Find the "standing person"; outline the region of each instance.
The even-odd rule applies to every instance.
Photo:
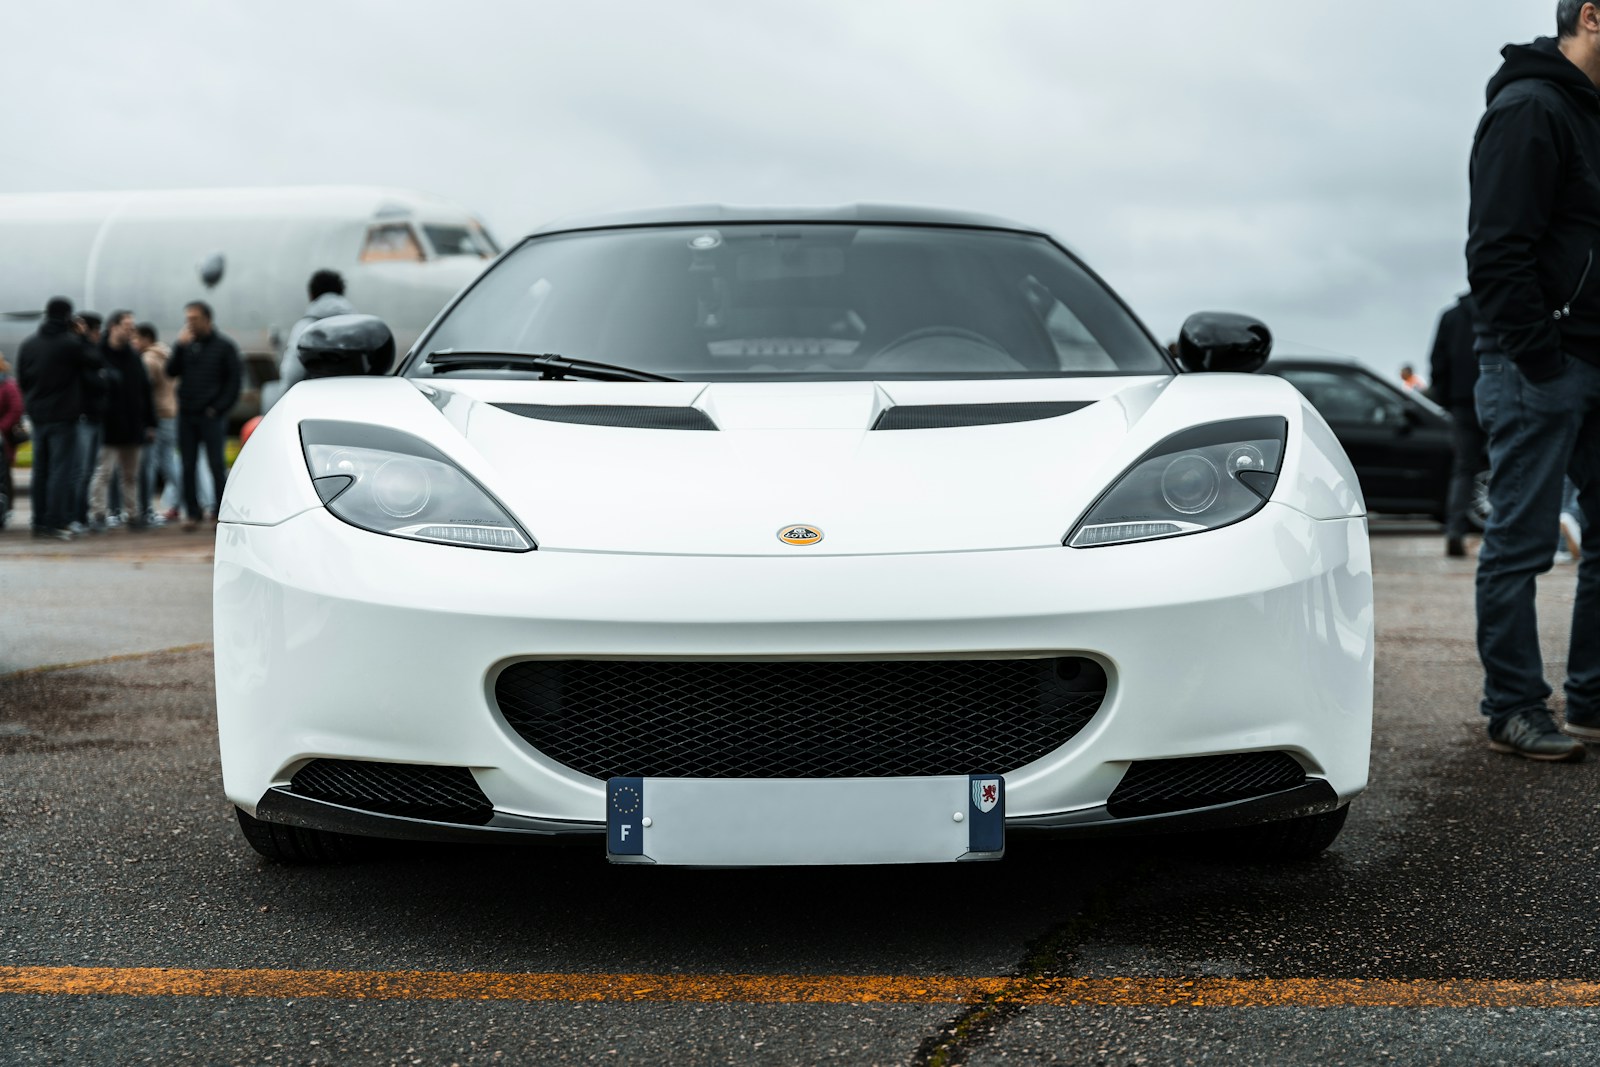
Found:
[[[181,502],[182,467],[178,444],[177,417],[178,413],[177,380],[167,374],[166,368],[171,350],[159,340],[157,328],[150,323],[142,323],[135,327],[134,346],[141,354],[152,391],[152,400],[157,420],[156,443],[146,448],[141,466],[140,506],[148,522],[155,524],[177,521]],[[215,505],[215,497],[209,470],[201,465],[197,472],[199,502],[206,511]],[[163,483],[159,500],[156,496],[158,476]]]
[[[97,527],[90,523],[89,504],[93,484],[100,474],[104,421],[109,383],[102,343],[103,317],[92,311],[82,311],[78,318],[87,347],[82,396],[82,411],[78,426],[78,451],[79,469],[75,480],[73,512],[70,528],[76,533],[104,530],[104,523]]]
[[[46,317],[38,332],[23,342],[18,355],[18,378],[33,431],[33,460],[31,490],[34,536],[50,536],[69,541],[74,537],[68,528],[74,510],[78,469],[77,443],[82,404],[83,378],[89,362],[89,352],[79,326],[73,322],[71,301],[58,297],[47,302]]]
[[[1411,364],[1404,364],[1400,370],[1400,376],[1403,386],[1407,391],[1426,392],[1428,388],[1428,382],[1419,375]]]
[[[1467,293],[1441,315],[1435,335],[1430,360],[1434,400],[1449,411],[1452,417],[1453,457],[1452,474],[1447,501],[1446,554],[1451,557],[1466,557],[1465,537],[1478,474],[1487,467],[1486,439],[1476,413],[1474,390],[1479,373],[1475,344],[1471,295]]]
[[[104,526],[112,514],[112,488],[116,488],[130,528],[146,527],[145,513],[138,506],[137,482],[142,447],[154,441],[157,427],[149,381],[143,362],[133,343],[136,333],[132,313],[120,312],[112,316],[104,352],[109,378],[106,413],[103,426],[104,446],[100,469],[93,486],[93,525]]]
[[[165,493],[173,509],[177,506],[181,472],[177,441],[177,412],[176,381],[165,373],[170,350],[158,340],[157,330],[152,323],[140,323],[135,328],[133,347],[139,353],[150,386],[152,411],[156,424],[154,440],[144,449],[140,468],[138,505],[139,513],[148,524],[160,517],[155,495],[157,475],[165,479]]]
[[[184,530],[194,531],[202,516],[196,477],[199,449],[204,446],[219,507],[224,490],[226,476],[223,447],[227,417],[239,395],[241,374],[240,357],[235,343],[215,329],[211,307],[203,301],[194,301],[185,306],[185,326],[179,334],[166,368],[168,374],[178,379],[178,428],[186,518]]]
[[[1558,528],[1564,475],[1572,475],[1584,512],[1600,515],[1600,265],[1595,264],[1600,241],[1600,134],[1600,8],[1593,2],[1558,0],[1557,37],[1503,49],[1504,65],[1489,83],[1487,109],[1478,127],[1471,155],[1468,272],[1478,316],[1479,377],[1475,404],[1489,443],[1491,509],[1477,570],[1477,639],[1485,676],[1482,704],[1492,749],[1538,760],[1578,761],[1586,752],[1576,738],[1600,740],[1600,523],[1585,532],[1575,598],[1565,687],[1567,734],[1558,731],[1550,712],[1535,610],[1535,578],[1552,566],[1551,538]]]
[[[298,344],[306,329],[318,320],[338,315],[353,314],[356,309],[344,295],[345,283],[341,275],[332,270],[322,269],[312,275],[308,284],[308,293],[311,301],[304,314],[291,328],[280,361],[279,380],[273,402],[292,386],[306,377],[306,370],[300,359]]]
[[[0,352],[0,530],[5,527],[13,503],[14,489],[12,470],[16,447],[15,437],[23,414],[23,401],[21,391],[11,367],[4,354]]]
[[[107,317],[98,347],[98,354],[103,364],[101,379],[100,416],[98,422],[99,451],[91,467],[83,519],[93,532],[100,532],[119,522],[121,512],[132,505],[132,499],[124,499],[121,483],[114,466],[120,455],[109,448],[108,432],[115,405],[124,387],[122,379],[123,369],[139,362],[130,344],[135,330],[131,311],[115,310]]]

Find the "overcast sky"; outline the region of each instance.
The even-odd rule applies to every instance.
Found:
[[[376,183],[429,190],[471,207],[503,241],[547,219],[598,210],[693,202],[819,204],[866,200],[951,206],[1005,215],[1054,230],[1110,280],[1164,341],[1191,311],[1215,307],[1256,313],[1275,329],[1281,350],[1345,352],[1390,372],[1406,359],[1425,360],[1437,312],[1462,288],[1467,150],[1501,46],[1552,32],[1555,0],[1347,0],[1334,4],[1237,0],[1158,4],[1104,1],[663,0],[440,2],[275,0],[271,3],[69,2],[8,6],[0,21],[7,56],[0,68],[0,192],[321,183]]]

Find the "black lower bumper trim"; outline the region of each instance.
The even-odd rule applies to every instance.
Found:
[[[496,812],[482,825],[440,822],[366,811],[300,796],[276,788],[268,790],[257,804],[256,817],[264,821],[362,836],[422,841],[527,843],[532,844],[603,843],[606,831],[603,823],[556,821]],[[1238,827],[1322,813],[1338,808],[1342,801],[1326,780],[1313,779],[1297,786],[1264,796],[1200,808],[1148,816],[1115,818],[1102,806],[1065,813],[1007,818],[1007,836],[1114,837]]]
[[[546,843],[603,842],[606,833],[604,823],[570,822],[534,818],[496,811],[484,824],[449,823],[373,812],[300,796],[278,788],[269,789],[257,804],[256,817],[263,821],[369,837],[448,842],[507,842]]]
[[[1333,787],[1323,779],[1311,779],[1299,785],[1262,796],[1209,806],[1153,815],[1119,818],[1111,815],[1104,806],[1057,814],[1007,818],[1006,834],[1063,837],[1112,837],[1232,828],[1318,814],[1338,809],[1342,802]]]

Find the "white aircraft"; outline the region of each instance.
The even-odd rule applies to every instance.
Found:
[[[181,327],[184,304],[200,298],[213,306],[218,328],[237,342],[245,361],[244,394],[234,416],[247,416],[259,409],[261,386],[277,379],[277,362],[285,336],[308,304],[306,285],[315,269],[336,269],[346,280],[346,294],[359,311],[377,315],[390,325],[402,353],[452,296],[476,276],[499,249],[484,227],[465,208],[426,194],[390,188],[333,186],[7,195],[0,197],[0,351],[10,354],[39,326],[47,299],[60,294],[79,308],[104,313],[124,307],[153,324],[169,343]]]

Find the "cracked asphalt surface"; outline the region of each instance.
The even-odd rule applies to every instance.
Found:
[[[242,968],[535,973],[1136,977],[1600,981],[1592,917],[1599,852],[1600,762],[1539,766],[1488,752],[1476,711],[1477,668],[1471,640],[1471,561],[1445,560],[1438,535],[1395,528],[1374,538],[1380,632],[1373,784],[1330,853],[1307,865],[1273,868],[1223,860],[1189,839],[1019,847],[1001,864],[878,870],[696,871],[613,868],[588,851],[387,845],[360,866],[293,870],[260,862],[238,836],[221,793],[214,743],[210,652],[198,647],[64,669],[0,674],[0,966]],[[54,994],[0,994],[0,1063],[466,1063],[470,1062],[1288,1064],[1591,1063],[1600,1057],[1600,1008],[1512,1008],[1492,1001],[1429,1009],[1338,1005],[1253,1007],[377,1000]],[[20,568],[77,604],[131,547],[78,546],[25,557],[10,533],[0,543],[0,590]],[[137,551],[163,560],[123,577],[140,597],[188,598],[191,616],[208,607],[173,568],[203,566],[206,547],[155,535]],[[1574,570],[1561,567],[1540,584],[1548,663],[1563,663]],[[73,642],[123,653],[127,629],[113,612],[91,625],[74,615]]]

